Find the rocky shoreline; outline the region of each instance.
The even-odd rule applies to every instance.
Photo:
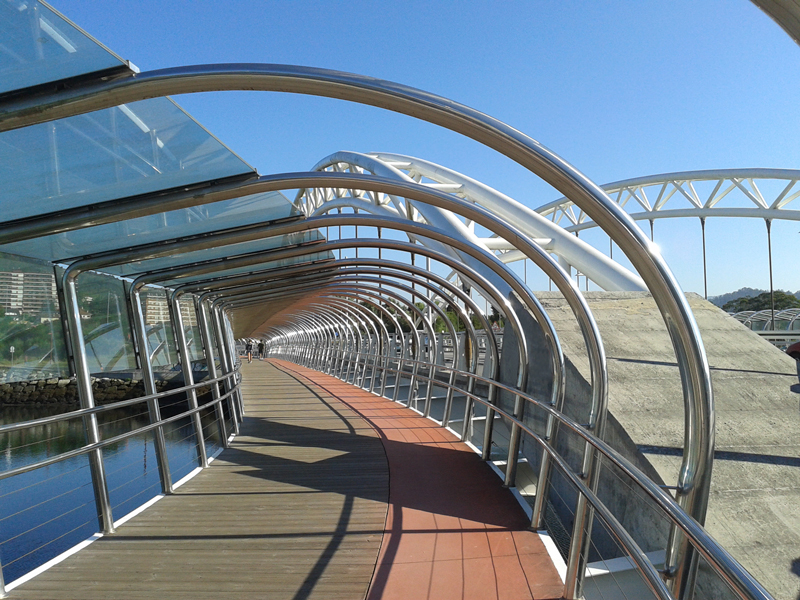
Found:
[[[52,378],[31,381],[9,382],[0,384],[0,406],[39,406],[49,404],[79,404],[77,386],[75,378],[52,377]],[[145,396],[144,384],[140,378],[121,378],[91,377],[92,387],[96,404],[106,404],[116,401]],[[171,380],[156,380],[156,388],[159,392],[164,390],[170,385]]]

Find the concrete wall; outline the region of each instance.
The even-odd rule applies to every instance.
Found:
[[[601,477],[598,495],[647,552],[665,547],[668,528],[666,524],[654,524],[654,512],[649,500],[642,497],[632,498],[626,485],[620,485],[619,475],[608,466],[601,469]],[[560,339],[563,333],[567,339],[560,340],[564,348],[567,377],[564,413],[581,424],[587,422],[591,404],[591,386],[585,348],[581,339],[574,339],[574,332],[565,327],[560,317],[556,326]],[[527,393],[547,402],[552,394],[552,361],[539,325],[527,314],[521,320],[528,339],[530,361]],[[612,413],[609,417],[604,440],[630,460],[653,479],[661,483],[659,474]],[[572,530],[577,495],[571,483],[561,476],[555,476],[548,500],[554,515],[548,515],[549,524],[556,515],[567,534]],[[519,360],[515,332],[507,326],[505,332],[504,349],[501,364],[501,381],[509,385],[515,385]],[[556,448],[575,471],[579,471],[584,451],[584,442],[563,427],[557,437]],[[593,538],[591,561],[621,556],[614,539],[602,527],[596,526]],[[521,451],[537,474],[542,453],[538,445],[526,437]],[[528,404],[525,415],[525,422],[541,435],[545,429],[545,415]],[[500,401],[501,407],[510,411],[514,404],[510,394],[504,393]],[[552,307],[552,302],[546,305],[549,314]]]
[[[710,303],[693,293],[686,296],[697,320],[709,360],[714,395],[716,422],[716,451],[706,529],[778,599],[797,600],[800,589],[800,392],[795,361]],[[589,292],[586,296],[601,331],[608,360],[610,412],[619,424],[609,427],[606,439],[621,452],[633,452],[641,468],[651,468],[669,485],[676,484],[682,453],[684,426],[683,397],[678,368],[666,329],[652,298],[646,293]],[[577,324],[561,294],[547,292],[536,293],[557,329],[571,366],[568,376],[578,382],[569,386],[567,414],[579,414],[584,401],[579,390],[588,378],[588,359]],[[626,518],[647,520],[647,511]]]

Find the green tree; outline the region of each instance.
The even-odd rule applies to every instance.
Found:
[[[728,312],[733,313],[745,311],[752,311],[767,310],[771,309],[771,301],[769,292],[765,292],[753,297],[748,296],[736,299],[723,304],[722,309]],[[792,294],[784,291],[774,290],[774,308],[776,311],[791,308],[800,308],[800,300]]]

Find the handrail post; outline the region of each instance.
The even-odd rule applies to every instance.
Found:
[[[227,376],[224,382],[226,393],[231,392],[227,400],[235,435],[239,435],[239,427],[241,419],[238,409],[235,397],[236,392],[235,371],[221,320],[218,307],[212,303],[211,310],[211,316],[215,328],[216,334],[217,345],[221,361],[221,367]]]
[[[494,410],[490,407],[496,405],[496,398],[497,390],[493,383],[490,383],[487,398],[486,414],[484,426],[484,432],[481,456],[482,460],[487,461],[491,459],[491,447],[493,431],[494,417]]]
[[[65,298],[67,302],[66,311],[73,347],[76,379],[81,408],[93,408],[95,405],[87,359],[86,348],[82,328],[76,282],[79,270],[70,268],[66,269],[63,275],[63,285]],[[98,512],[99,525],[102,532],[106,534],[114,533],[115,528],[103,460],[102,449],[98,448],[88,454],[94,496]],[[87,443],[94,444],[100,442],[100,436],[97,415],[92,413],[83,417],[84,428]]]
[[[143,381],[146,395],[150,396],[157,393],[152,364],[147,338],[145,321],[140,292],[141,288],[135,280],[128,290],[128,301],[132,306],[134,335],[138,342]],[[173,488],[163,427],[160,426],[154,430],[155,452],[163,494],[173,494]],[[147,403],[150,422],[155,423],[161,420],[159,400],[155,398],[150,398]]]
[[[173,329],[177,343],[181,360],[181,367],[185,386],[192,386],[194,381],[191,362],[186,339],[180,305],[181,292],[177,290],[169,294],[169,308],[173,324]],[[204,468],[208,466],[208,460],[201,419],[199,412],[194,412],[191,419],[194,427],[200,464]],[[198,409],[197,393],[195,388],[191,388],[188,392],[187,397],[190,409]]]
[[[236,433],[239,431],[238,424],[242,422],[246,413],[244,407],[244,403],[241,388],[237,379],[236,366],[236,348],[229,321],[221,306],[215,306],[215,318],[219,325],[219,330],[221,334],[220,343],[222,348],[227,355],[228,363],[228,367],[234,392],[232,399],[238,413],[238,419]]]
[[[201,336],[205,352],[209,378],[214,381],[211,387],[212,398],[216,401],[215,406],[215,413],[218,425],[222,448],[228,448],[229,444],[227,430],[224,419],[224,414],[221,403],[218,401],[221,396],[217,380],[218,376],[213,350],[212,337],[207,316],[205,309],[205,303],[201,302],[199,297],[194,296],[194,303],[200,328]]]
[[[519,427],[516,423],[512,423],[509,439],[509,444],[505,474],[504,482],[504,486],[512,488],[515,484],[519,450],[521,441],[521,431]],[[517,420],[522,421],[524,413],[525,403],[521,396],[517,393],[514,400],[514,408],[513,415]]]
[[[7,594],[5,586],[4,579],[2,571],[2,563],[0,563],[0,598],[4,598],[7,597]]]

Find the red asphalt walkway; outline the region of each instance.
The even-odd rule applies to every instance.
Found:
[[[367,597],[371,600],[465,599],[488,600],[557,599],[563,596],[563,584],[538,534],[529,530],[527,517],[509,490],[502,488],[500,480],[480,457],[451,433],[410,409],[324,374],[280,360],[270,360],[272,364],[318,392],[336,397],[358,414],[376,430],[384,446],[389,466],[389,506],[381,549]]]

